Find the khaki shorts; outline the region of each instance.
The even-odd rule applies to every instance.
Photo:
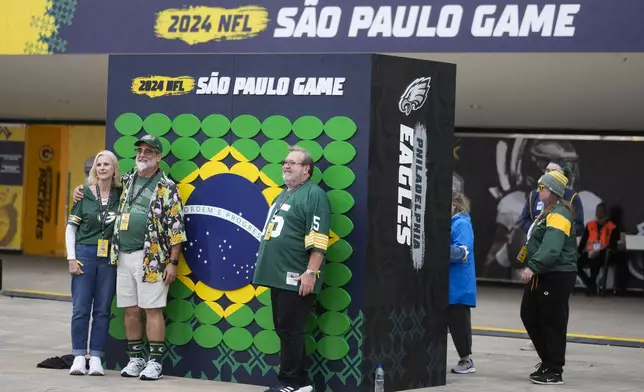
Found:
[[[144,251],[140,250],[132,253],[120,252],[117,270],[116,291],[117,307],[121,308],[137,306],[144,309],[164,308],[167,302],[168,286],[162,280],[155,283],[143,282],[143,267]]]

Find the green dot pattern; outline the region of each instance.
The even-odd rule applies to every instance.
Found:
[[[261,172],[266,176],[273,182],[279,186],[284,186],[284,181],[282,175],[282,166],[278,164],[268,164],[262,168]]]
[[[351,169],[346,166],[340,165],[334,165],[329,167],[324,171],[323,176],[324,181],[330,188],[335,189],[339,189],[341,190],[349,187],[355,180],[355,175]]]
[[[114,150],[116,154],[124,158],[135,158],[136,156],[135,147],[134,143],[138,140],[136,137],[130,136],[123,136],[116,141],[114,145]]]
[[[170,156],[171,165],[162,160],[159,166],[176,182],[191,182],[199,168],[193,159],[220,160],[231,154],[235,160],[250,161],[262,170],[258,184],[263,182],[265,186],[284,186],[281,162],[285,159],[292,136],[297,137],[296,144],[308,150],[316,164],[312,181],[328,188],[327,194],[332,212],[330,227],[335,236],[334,243],[327,249],[323,289],[317,299],[319,312],[310,312],[305,327],[305,344],[307,355],[317,353],[327,360],[339,360],[348,354],[349,348],[345,335],[350,329],[351,321],[346,314],[352,300],[345,286],[351,282],[352,272],[345,264],[354,253],[348,239],[354,231],[353,223],[347,215],[356,203],[349,190],[356,179],[355,173],[346,165],[355,159],[356,151],[349,140],[357,133],[357,126],[351,118],[340,116],[323,119],[307,115],[296,118],[274,115],[262,119],[249,114],[242,114],[232,117],[216,113],[200,118],[188,112],[171,118],[162,113],[152,113],[143,118],[135,113],[123,113],[113,122],[118,136],[113,148],[119,157],[119,166],[124,173],[135,167],[134,142],[146,133],[160,137],[164,150],[163,157]],[[268,355],[280,353],[280,341],[273,324],[270,289],[265,290],[249,303],[236,306],[235,311],[225,316],[217,300],[212,303],[198,298],[193,287],[188,287],[178,278],[170,287],[168,304],[165,310],[166,322],[166,340],[173,345],[186,345],[192,341],[204,349],[212,349],[223,344],[233,351],[247,351],[253,346],[260,352]],[[117,309],[113,301],[109,333],[116,339],[126,341],[122,309]]]
[[[122,135],[129,136],[134,135],[140,131],[143,125],[143,121],[140,116],[134,113],[122,113],[115,121],[115,127],[118,133]]]
[[[346,140],[350,138],[355,134],[357,130],[357,126],[353,120],[347,117],[343,116],[337,116],[331,118],[326,122],[325,127],[325,133],[332,139],[338,141],[342,141]]]
[[[179,161],[172,165],[170,170],[170,174],[175,181],[180,182],[190,174],[195,171],[198,170],[198,166],[194,162],[190,161],[182,160],[184,161]]]
[[[216,347],[220,344],[223,338],[223,334],[221,333],[220,329],[215,326],[211,325],[202,325],[195,329],[193,338],[198,345],[202,347],[207,349]]]
[[[280,351],[280,341],[279,337],[275,331],[271,330],[263,330],[258,333],[254,338],[254,344],[257,349],[261,352],[268,354],[274,354]]]
[[[188,298],[192,293],[192,291],[187,287],[185,285],[181,280],[178,279],[173,282],[169,288],[169,292],[170,294],[173,298],[182,299]]]
[[[324,149],[324,156],[326,160],[335,165],[345,165],[353,160],[356,154],[356,150],[350,143],[343,141],[335,141],[328,144]]]
[[[283,116],[279,115],[274,115],[265,119],[262,125],[262,130],[266,137],[270,139],[276,140],[280,140],[286,137],[291,131],[292,125],[289,119]]]
[[[306,149],[309,153],[315,162],[318,162],[322,158],[323,154],[323,149],[320,144],[312,140],[302,140],[298,142],[297,141],[296,145]]]
[[[175,133],[183,137],[191,137],[195,135],[200,130],[201,126],[201,122],[198,117],[193,114],[184,113],[178,116],[173,120],[172,127]]]
[[[235,351],[244,351],[248,349],[253,343],[253,335],[247,329],[236,327],[234,327],[229,329],[224,333],[223,338],[224,343],[231,349]]]
[[[263,158],[267,161],[271,163],[280,163],[285,159],[288,154],[289,144],[282,140],[268,140],[261,148],[261,154]]]
[[[197,305],[195,309],[194,314],[196,318],[201,324],[206,325],[210,325],[218,323],[222,318],[219,314],[212,309],[207,302],[203,302]]]
[[[325,256],[328,262],[336,262],[341,263],[347,261],[352,254],[353,250],[350,244],[344,239],[340,239],[331,246],[328,250]]]
[[[188,320],[192,317],[194,313],[194,309],[191,303],[186,300],[182,299],[175,299],[168,302],[167,306],[166,311],[167,316],[172,320],[178,322],[184,322]]]
[[[320,119],[316,117],[312,116],[302,116],[295,121],[293,125],[293,131],[300,139],[309,140],[315,139],[321,135],[323,131],[324,126]]]
[[[247,161],[253,161],[259,156],[260,152],[260,147],[258,143],[254,140],[250,139],[238,139],[233,143],[232,147],[244,156]]]
[[[199,154],[201,146],[200,146],[199,142],[192,138],[188,137],[180,137],[172,143],[171,151],[173,155],[179,159],[184,160],[190,160],[194,158]]]
[[[125,158],[119,160],[119,168],[121,172],[121,173],[125,173],[133,169],[136,165],[135,160],[131,158]]]
[[[192,340],[193,336],[193,330],[191,326],[187,323],[183,322],[172,322],[166,326],[166,340],[172,344],[181,346],[186,344]]]
[[[159,137],[159,139],[162,145],[162,157],[165,158],[171,151],[172,146],[168,139],[164,137]]]
[[[262,329],[267,330],[275,330],[273,320],[272,310],[270,306],[264,306],[259,308],[255,314],[255,321]]]
[[[242,306],[225,319],[229,322],[228,323],[236,327],[246,327],[254,320],[254,316],[253,312],[250,307],[246,305],[242,305]]]
[[[240,138],[252,138],[258,134],[260,130],[261,124],[259,120],[255,117],[251,115],[242,115],[237,117],[232,121],[231,126],[234,134]]]
[[[210,137],[216,138],[220,138],[224,136],[229,132],[230,128],[230,120],[226,117],[220,114],[214,114],[206,117],[202,122],[202,129],[205,134]]]
[[[200,151],[202,156],[208,160],[210,160],[222,151],[229,146],[227,141],[221,138],[215,137],[208,139],[201,145],[201,149]]]
[[[323,175],[318,166],[314,167],[313,176],[312,174],[311,181],[319,185],[322,180]]]
[[[143,127],[146,132],[157,137],[162,136],[169,132],[172,126],[172,122],[168,116],[164,114],[160,113],[153,113],[146,117],[143,123]]]
[[[170,168],[166,161],[160,161],[159,165],[160,169],[165,173],[163,174],[170,175]]]

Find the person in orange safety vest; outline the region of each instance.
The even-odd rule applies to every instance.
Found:
[[[619,233],[615,224],[609,219],[606,208],[605,203],[599,203],[596,208],[596,219],[587,223],[583,236],[580,241],[578,249],[580,256],[578,260],[578,274],[586,287],[586,294],[590,295],[597,292],[597,278],[604,261],[606,248],[615,250],[619,237]],[[590,267],[590,277],[583,269]]]

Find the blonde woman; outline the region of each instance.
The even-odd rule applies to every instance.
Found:
[[[72,354],[76,357],[70,370],[70,375],[83,375],[88,374],[86,360],[90,315],[92,315],[92,330],[89,351],[89,375],[104,375],[101,359],[104,355],[105,342],[108,334],[111,301],[115,293],[116,269],[109,261],[109,251],[121,190],[121,177],[116,156],[111,151],[101,151],[96,156],[89,174],[88,183],[83,190],[85,197],[73,205],[68,221],[66,232],[66,246],[70,272],[72,276],[71,286],[73,307],[71,326]]]
[[[448,325],[453,342],[459,356],[459,360],[456,366],[452,369],[452,373],[467,374],[476,372],[471,356],[472,350],[471,308],[476,307],[476,291],[477,293],[474,254],[474,234],[469,212],[470,202],[459,190],[453,190],[452,195],[451,241],[450,258],[449,292]]]

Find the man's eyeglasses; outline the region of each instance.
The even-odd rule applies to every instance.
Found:
[[[158,150],[154,149],[151,149],[135,148],[135,152],[138,154],[141,154],[147,156],[154,155],[158,154]]]
[[[302,163],[301,162],[297,162],[292,160],[287,160],[289,161],[283,161],[281,162],[282,166],[287,166],[302,165]]]

